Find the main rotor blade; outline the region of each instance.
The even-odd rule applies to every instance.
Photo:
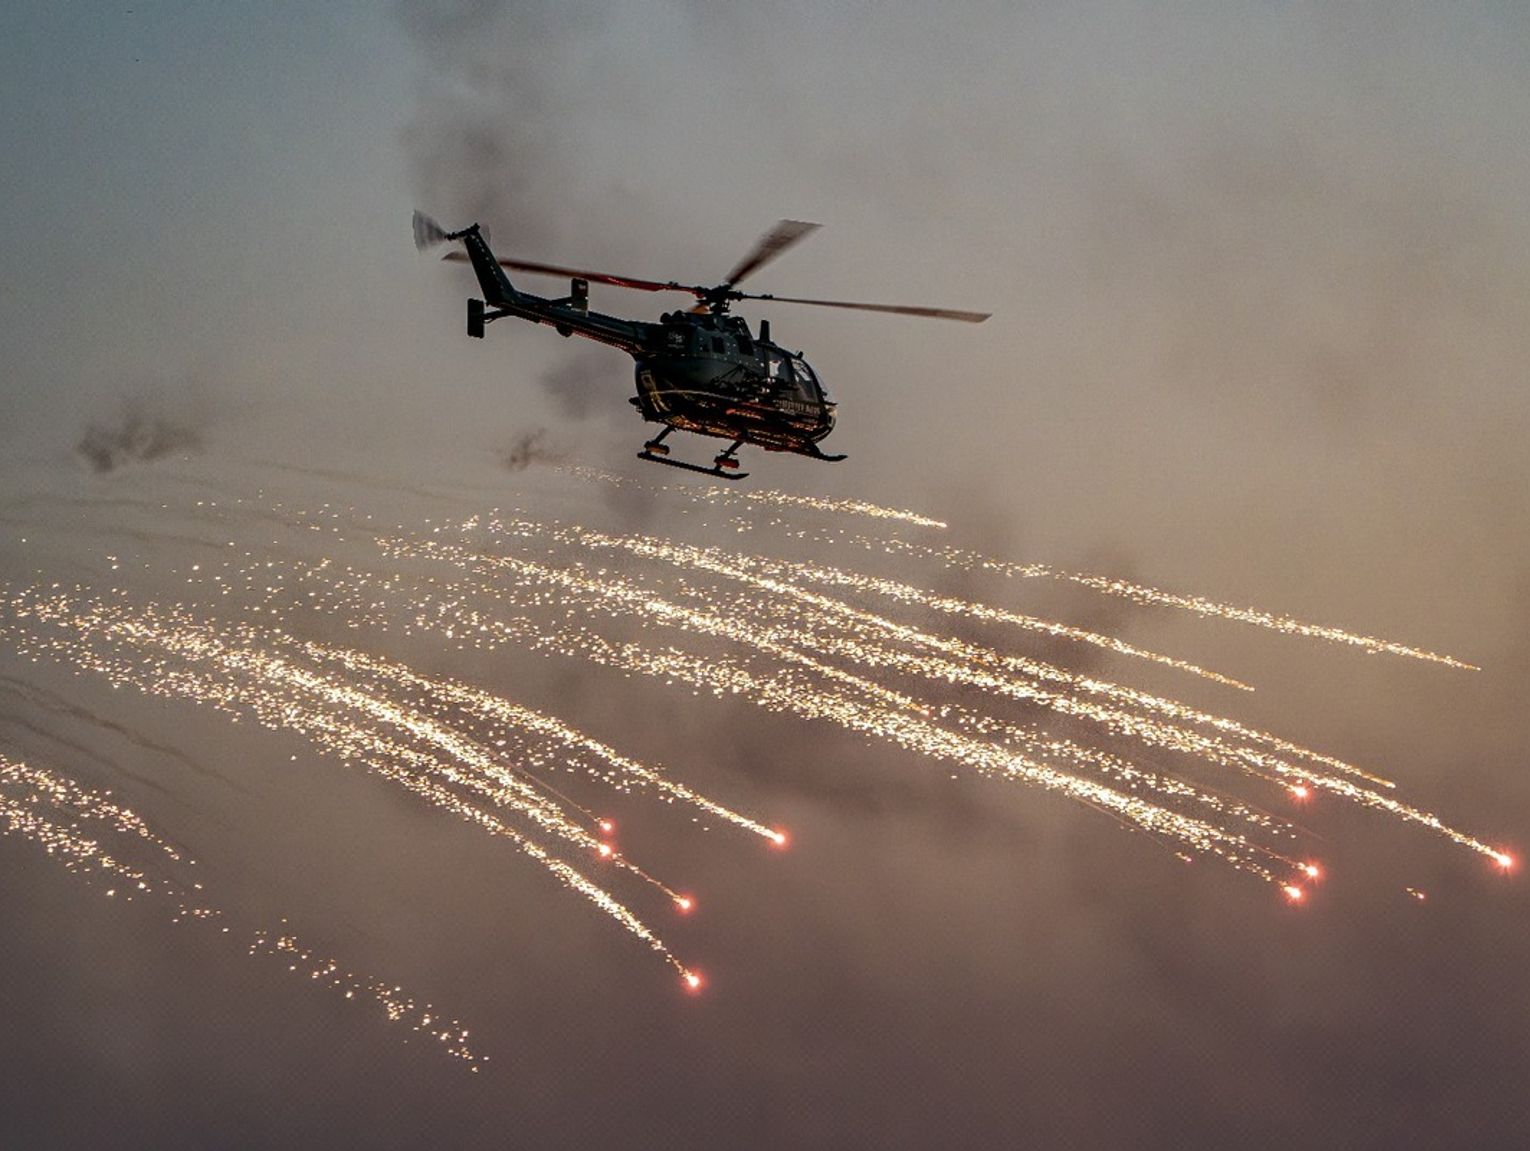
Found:
[[[787,297],[765,294],[731,293],[732,298],[791,303],[825,307],[858,310],[950,320],[971,323],[980,323],[990,318],[991,314],[949,309]]]
[[[725,278],[724,284],[731,287],[791,247],[820,226],[815,223],[782,219],[770,231],[760,238],[755,247]]]
[[[705,302],[718,294],[720,290],[670,281],[663,282],[521,260],[502,258],[497,260],[500,265],[513,270],[560,277],[578,277],[594,282],[649,292],[672,291],[688,293]],[[788,303],[979,323],[990,318],[990,314],[948,309],[779,296],[728,290],[726,299]],[[783,221],[763,238],[750,258],[735,270],[733,282],[757,268],[819,226],[799,221]],[[468,262],[465,251],[455,249],[444,254],[442,259],[455,262]]]
[[[534,262],[501,258],[496,261],[502,266],[514,270],[560,277],[580,278],[595,282],[637,290],[652,292],[663,291],[682,291],[699,297],[707,290],[698,286],[684,285],[674,282],[660,282],[605,273],[570,268]],[[468,262],[467,254],[460,249],[447,252],[442,259],[457,262]]]

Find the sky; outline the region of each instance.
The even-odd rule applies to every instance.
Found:
[[[0,18],[0,146],[7,158],[0,334],[4,365],[0,756],[115,795],[203,868],[228,933],[107,896],[15,828],[0,840],[0,1128],[16,1146],[415,1146],[427,1140],[541,1146],[1524,1146],[1530,1050],[1530,922],[1523,881],[1422,826],[1325,798],[1310,806],[1070,717],[1017,711],[1023,721],[1292,820],[1329,874],[1295,905],[1245,870],[1197,859],[1042,787],[998,783],[867,733],[598,660],[568,639],[477,650],[412,616],[409,597],[465,575],[441,553],[386,551],[382,529],[640,581],[654,594],[750,616],[737,584],[549,533],[552,523],[865,573],[1114,636],[1247,682],[1246,693],[1044,637],[908,609],[913,626],[1183,700],[1386,776],[1402,800],[1497,848],[1526,849],[1530,550],[1528,352],[1530,27],[1515,4],[1279,4],[429,3],[215,6],[129,0],[132,6],[15,3]],[[707,984],[693,997],[643,943],[510,846],[282,723],[136,687],[27,646],[14,597],[55,583],[277,638],[254,583],[216,597],[209,573],[327,562],[397,573],[363,622],[353,600],[281,618],[295,639],[356,649],[538,709],[791,835],[786,852],[578,777],[572,798],[612,806],[634,860],[696,888],[696,915],[631,901]],[[748,451],[742,490],[919,511],[945,528],[874,519],[837,504],[707,502],[708,483],[638,464],[631,367],[618,353],[505,321],[479,343],[461,333],[469,273],[414,250],[406,220],[416,207],[452,227],[483,223],[500,254],[678,282],[711,283],[782,217],[825,225],[754,278],[756,291],[989,310],[978,327],[780,306],[739,310],[810,360],[839,404],[838,465]],[[378,1010],[355,1011],[247,940],[288,919],[297,937],[462,1019],[491,1061],[472,1073]],[[942,549],[1117,578],[1449,654],[1474,670],[1383,654],[955,563]],[[693,648],[716,668],[742,657],[742,641],[603,612],[565,580],[550,603],[616,646]],[[670,303],[596,284],[592,307],[651,320]],[[538,526],[516,538],[483,527],[493,508]],[[930,698],[974,707],[975,691],[947,684]]]

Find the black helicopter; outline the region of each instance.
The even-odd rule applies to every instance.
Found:
[[[762,320],[756,337],[742,318],[728,314],[732,301],[748,299],[874,311],[978,323],[988,314],[943,309],[796,298],[738,292],[737,284],[818,227],[811,223],[782,219],[718,285],[709,287],[662,282],[495,257],[479,224],[452,233],[417,211],[412,219],[416,245],[422,251],[442,242],[462,240],[464,251],[452,250],[444,258],[472,263],[485,299],[468,299],[467,335],[482,339],[487,324],[508,315],[551,326],[565,338],[576,334],[623,350],[636,361],[637,395],[629,400],[646,420],[666,427],[646,443],[638,458],[727,479],[742,479],[737,452],[744,444],[836,462],[846,457],[822,453],[817,444],[834,429],[835,409],[815,372],[798,353],[791,353],[771,341],[769,322]],[[591,281],[637,290],[687,292],[699,302],[690,310],[665,313],[657,324],[594,313],[587,306]],[[665,439],[675,428],[732,441],[710,467],[669,459]],[[571,278],[569,296],[546,299],[514,288],[504,269]]]

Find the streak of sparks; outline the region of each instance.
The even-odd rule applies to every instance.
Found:
[[[388,604],[402,610],[406,630],[432,630],[457,643],[486,648],[512,643],[571,655],[712,691],[745,695],[764,707],[832,721],[938,758],[952,759],[984,774],[1022,779],[1057,790],[1154,834],[1175,838],[1272,879],[1271,865],[1293,862],[1229,828],[1174,812],[1076,774],[1103,771],[1131,791],[1157,791],[1160,801],[1189,802],[1219,817],[1281,835],[1285,825],[1256,810],[1170,777],[1143,772],[1067,740],[1042,737],[961,707],[918,698],[877,673],[962,685],[1099,723],[1107,732],[1299,788],[1319,787],[1428,828],[1472,850],[1492,855],[1494,850],[1424,812],[1344,777],[1391,789],[1393,783],[1348,764],[1230,720],[1130,688],[914,628],[791,584],[789,566],[761,575],[754,558],[680,546],[652,537],[616,537],[552,523],[474,517],[451,528],[461,535],[484,531],[504,545],[537,546],[541,558],[470,550],[440,539],[444,524],[423,539],[384,533],[377,542],[389,559],[437,559],[485,577],[478,582],[411,581],[330,567],[291,573],[332,610],[362,609],[349,626],[387,626],[383,599],[362,605],[367,585],[386,586]],[[678,649],[615,644],[587,628],[557,622],[559,603],[612,618],[628,615],[687,637],[708,636],[770,660],[760,669],[751,668],[754,657],[695,657]],[[742,582],[761,592],[750,599],[669,576],[666,595],[603,568],[549,558],[546,543],[593,554],[618,546],[641,558]],[[528,609],[552,610],[552,621],[534,621]],[[930,721],[937,716],[967,730],[968,736]]]
[[[1481,670],[1478,666],[1446,655],[1333,627],[1303,622],[1292,617],[1219,602],[1201,596],[1172,593],[1118,579],[1078,573],[1058,573],[1058,577],[1105,593],[1130,599],[1139,603],[1173,607],[1203,615],[1257,626],[1288,634],[1355,646],[1376,654],[1388,654],[1437,663],[1462,670]]]
[[[207,901],[203,884],[185,875],[197,862],[154,831],[141,816],[117,801],[109,792],[89,788],[56,772],[0,754],[0,833],[31,842],[68,871],[103,889],[107,898],[160,898],[173,905],[172,923],[226,924],[227,914]],[[281,932],[254,931],[249,954],[267,953],[287,958],[290,971],[304,970],[312,981],[349,1000],[371,1001],[380,1008],[388,1020],[435,1039],[444,1053],[467,1064],[475,1074],[488,1059],[468,1045],[469,1029],[385,980],[351,971],[337,959],[302,944],[285,927]],[[230,935],[231,928],[223,925],[219,935]]]
[[[191,699],[234,715],[251,714],[264,726],[294,730],[344,761],[353,761],[490,833],[506,839],[608,915],[683,976],[687,969],[641,919],[607,890],[537,840],[545,835],[604,859],[675,899],[679,895],[568,816],[562,805],[518,772],[510,770],[483,743],[434,715],[429,708],[466,699],[498,720],[519,722],[524,733],[555,735],[562,745],[604,760],[609,768],[771,839],[772,830],[709,800],[561,724],[460,685],[427,680],[394,663],[298,641],[273,628],[219,627],[193,619],[182,609],[141,608],[52,588],[11,596],[5,607],[16,623],[1,629],[22,654],[49,656],[151,694]],[[398,689],[440,688],[424,706],[414,706],[375,687],[383,681]],[[367,672],[375,681],[365,685],[325,672],[326,663]],[[527,823],[524,829],[513,828],[497,812],[512,811]]]
[[[1429,830],[1510,870],[1511,856],[1392,796],[1396,784],[1354,765],[1180,701],[901,620],[890,613],[903,606],[1066,639],[1247,690],[1240,681],[1099,633],[823,563],[808,563],[498,512],[386,530],[366,516],[342,521],[374,547],[382,570],[236,551],[174,571],[188,591],[237,619],[220,625],[186,607],[131,606],[124,594],[40,586],[9,594],[0,607],[0,627],[23,654],[45,655],[155,694],[179,696],[295,731],[517,847],[659,955],[692,991],[702,982],[625,903],[557,853],[569,851],[654,887],[684,914],[695,899],[650,876],[614,846],[612,821],[549,783],[548,772],[576,770],[623,792],[641,790],[784,847],[786,832],[718,803],[561,721],[458,680],[428,675],[378,655],[299,638],[304,620],[322,617],[353,631],[429,635],[453,649],[489,651],[509,645],[726,696],[888,743],[951,767],[1064,795],[1170,846],[1178,855],[1210,855],[1302,902],[1323,871],[1291,846],[1302,834],[1286,820],[1177,770],[1178,758],[1236,773],[1301,800],[1321,790]],[[859,538],[863,545],[1020,578],[1049,578],[1286,632],[1461,667],[1472,665],[1403,645],[1126,583],[891,539]],[[676,488],[688,497],[729,507],[801,509],[943,527],[912,513],[766,492]],[[316,512],[235,500],[240,514],[339,538],[342,515],[328,504]],[[1055,734],[1032,717],[1047,713],[1094,726],[1110,748]],[[1118,742],[1152,752],[1151,771],[1113,748]],[[205,501],[212,517],[233,513]]]
[[[826,598],[797,595],[840,616],[869,623],[899,639],[961,657],[960,661],[914,656],[879,646],[843,641],[827,645],[813,631],[794,626],[789,632],[799,644],[848,656],[874,666],[892,666],[950,682],[964,682],[1100,723],[1112,732],[1269,778],[1291,777],[1428,828],[1466,848],[1496,859],[1502,854],[1470,835],[1445,825],[1438,817],[1344,778],[1347,774],[1390,789],[1393,783],[1341,761],[1226,719],[1133,689],[1070,673],[1038,661],[1007,657],[959,641],[935,637]],[[524,575],[545,577],[567,590],[588,593],[609,610],[635,610],[656,620],[682,621],[688,629],[750,642],[764,651],[828,674],[853,686],[856,678],[805,655],[777,638],[784,632],[747,626],[770,612],[771,600],[747,604],[737,618],[684,609],[600,571],[593,580],[579,570],[557,569],[508,556],[475,556],[426,539],[411,547],[394,540],[383,545],[414,555],[443,555],[464,568],[503,566]],[[551,535],[560,542],[574,541],[589,547],[612,546],[618,539],[580,529],[540,528],[524,519],[489,525],[496,537]],[[650,557],[690,565],[704,562],[702,552],[651,539],[632,549]],[[1004,679],[988,670],[995,663],[1025,673],[1026,680]],[[860,720],[847,726],[890,734],[901,725],[890,721],[878,727]],[[1107,810],[1117,810],[1117,799],[1107,796],[1077,796]],[[909,706],[912,698],[878,689],[882,702]],[[1183,828],[1188,839],[1203,847],[1207,840],[1203,826]],[[777,598],[791,589],[778,582],[760,581]],[[1159,832],[1160,816],[1154,813],[1137,822]],[[1233,739],[1192,730],[1193,725],[1211,727]],[[1290,763],[1289,757],[1329,770],[1324,773]],[[713,563],[716,574],[737,575],[737,570]],[[1091,695],[1111,700],[1110,707],[1094,704]],[[1050,785],[1069,791],[1069,786],[1049,777]],[[469,530],[482,526],[476,519],[462,525]],[[1038,687],[1038,683],[1061,685],[1064,690]],[[1154,715],[1166,715],[1175,722],[1159,722]]]
[[[779,632],[792,636],[798,648],[810,647],[820,654],[848,655],[857,662],[969,685],[1091,720],[1159,746],[1175,747],[1220,763],[1267,774],[1288,775],[1298,770],[1278,755],[1306,758],[1386,787],[1392,783],[1354,767],[1228,720],[1132,689],[1075,674],[1037,660],[1004,655],[973,644],[931,634],[774,579],[753,576],[743,565],[725,563],[696,549],[649,538],[614,537],[581,529],[545,528],[525,520],[488,523],[491,534],[514,539],[547,537],[596,549],[621,545],[641,555],[683,567],[699,566],[712,573],[749,582],[769,594],[747,606],[747,616],[755,621],[778,613],[783,596],[798,600],[820,613],[811,619],[794,618]],[[628,592],[623,582],[611,577],[596,592],[620,601],[621,608],[668,620],[680,618],[691,629],[738,638],[738,627],[721,625],[705,614],[667,605],[642,591]],[[411,545],[398,541],[383,541],[396,554],[433,555],[473,570],[507,566],[519,571],[551,570],[510,556],[486,556],[453,549],[432,539]],[[1089,695],[1189,724],[1209,726],[1272,750],[1276,756],[1111,707],[1090,703]],[[887,639],[941,653],[937,656],[911,654],[886,643]],[[887,701],[909,706],[909,697],[883,694]],[[824,619],[829,618],[839,633],[825,637]],[[800,653],[787,658],[806,660]],[[477,520],[463,526],[476,529]]]
[[[860,536],[848,541],[862,548],[934,560],[954,569],[988,572],[1015,579],[1047,579],[1074,584],[1140,604],[1176,608],[1205,617],[1218,618],[1292,635],[1360,648],[1370,654],[1386,654],[1436,663],[1462,670],[1481,670],[1479,666],[1444,654],[1335,627],[1305,622],[1290,616],[1222,602],[1203,596],[1175,593],[1119,578],[1061,570],[1047,564],[1006,561],[952,546],[932,546],[895,537],[885,538]]]
[[[799,583],[830,585],[989,622],[1002,622],[1027,630],[1104,648],[1118,654],[1160,663],[1224,685],[1252,691],[1250,685],[1182,660],[1139,648],[1117,638],[949,596],[939,595],[900,582],[822,565],[781,561],[676,543],[647,536],[620,536],[569,526],[553,533],[592,549],[621,549],[635,555],[752,584],[774,594],[794,597],[819,606],[840,607],[837,602],[809,593]],[[515,533],[537,528],[525,520],[503,524],[493,520],[490,528]],[[477,526],[476,519],[463,526]]]
[[[582,465],[573,465],[557,469],[568,475],[589,482],[597,482],[617,487],[628,487],[679,496],[693,501],[726,507],[766,507],[809,510],[834,515],[848,515],[898,521],[924,528],[946,529],[949,524],[912,511],[890,508],[863,501],[820,498],[768,489],[736,489],[717,486],[698,486],[649,483]]]
[[[510,729],[545,739],[565,761],[585,764],[588,771],[618,788],[647,787],[668,799],[686,803],[714,817],[765,838],[772,838],[771,829],[746,815],[723,806],[649,766],[627,756],[550,715],[512,703],[507,699],[457,681],[424,677],[401,664],[354,651],[307,643],[303,649],[316,659],[339,663],[352,671],[365,671],[383,675],[402,687],[423,689],[444,703],[459,706],[478,719],[507,725]],[[615,825],[609,820],[592,817],[601,833],[611,834]],[[540,787],[550,787],[539,779]]]

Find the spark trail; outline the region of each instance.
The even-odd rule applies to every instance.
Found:
[[[554,469],[579,480],[663,494],[714,506],[740,508],[803,509],[831,515],[846,515],[904,522],[917,527],[946,529],[949,524],[912,511],[890,508],[864,501],[821,498],[769,489],[737,489],[720,486],[700,487],[685,485],[651,483],[582,465],[571,465]]]
[[[101,886],[108,898],[160,900],[173,907],[172,922],[217,927],[221,936],[233,936],[228,914],[208,901],[203,884],[188,875],[197,862],[155,831],[141,816],[115,799],[110,792],[93,789],[54,771],[0,753],[0,833],[32,843],[61,866],[93,886]],[[469,1045],[469,1031],[463,1024],[385,980],[348,970],[345,964],[299,942],[284,924],[281,932],[253,931],[248,952],[281,955],[295,973],[301,967],[313,982],[346,999],[374,1003],[390,1021],[433,1039],[445,1055],[466,1063],[475,1074],[489,1059]]]
[[[508,725],[507,731],[520,731],[550,741],[553,756],[580,767],[618,789],[649,788],[664,797],[686,803],[714,817],[772,841],[779,839],[779,833],[742,813],[729,809],[645,764],[624,755],[550,715],[520,706],[498,696],[456,681],[426,678],[397,663],[345,649],[327,649],[308,643],[304,648],[317,659],[338,662],[353,671],[365,671],[385,676],[402,686],[420,688],[443,702],[462,706],[479,719]],[[549,758],[546,752],[526,751],[526,755],[539,763]]]
[[[1497,858],[1493,849],[1431,815],[1367,787],[1393,785],[1350,764],[1166,698],[913,627],[811,589],[847,583],[822,566],[785,564],[643,536],[616,536],[554,522],[488,517],[434,526],[426,537],[386,533],[374,538],[383,558],[404,565],[426,560],[459,568],[473,578],[458,580],[302,564],[229,565],[204,580],[258,599],[268,618],[280,619],[301,608],[343,618],[349,627],[436,634],[461,647],[490,649],[507,644],[587,659],[602,665],[749,698],[761,706],[832,723],[977,772],[1055,790],[1190,851],[1212,854],[1272,882],[1297,863],[1280,841],[1298,835],[1290,825],[1245,801],[1066,738],[949,696],[949,688],[990,695],[1095,723],[1111,736],[1244,773],[1287,790],[1310,785],[1428,828],[1470,849]],[[668,645],[619,643],[602,634],[604,623],[628,617],[674,636]],[[652,581],[592,564],[613,549],[662,568]],[[485,535],[499,545],[493,552],[448,542],[443,536]],[[698,639],[715,641],[723,651],[692,652]],[[707,584],[685,579],[686,572],[707,576]]]
[[[833,648],[863,664],[916,672],[930,679],[963,683],[1043,705],[1070,716],[1084,718],[1145,743],[1273,779],[1308,782],[1347,799],[1425,827],[1466,848],[1500,861],[1502,853],[1426,812],[1343,778],[1346,774],[1391,788],[1391,782],[1348,764],[1232,721],[1119,685],[1076,675],[1036,661],[1007,657],[962,642],[928,634],[819,597],[811,598],[835,615],[870,622],[889,634],[965,658],[967,662],[913,656],[882,646],[869,646],[855,636]],[[581,569],[557,569],[508,556],[483,556],[424,539],[409,545],[393,539],[382,543],[395,554],[434,555],[469,569],[495,567],[534,579],[547,578],[565,591],[583,593],[600,602],[693,630],[749,643],[768,653],[812,667],[827,666],[790,649],[783,635],[815,647],[812,625],[770,629],[751,624],[770,613],[770,603],[729,599],[734,614],[719,615],[679,607],[614,576],[591,577]],[[521,520],[503,524],[489,523],[489,532],[499,538],[535,538],[546,535],[609,547],[616,538],[575,529],[567,532]],[[637,549],[647,556],[694,562],[698,553],[652,539]],[[989,668],[997,662],[1027,673],[1030,682],[996,677]],[[1186,839],[1205,849],[1204,828],[1186,828]],[[912,697],[877,691],[883,701],[908,706]],[[1187,725],[1207,726],[1234,736],[1234,741],[1196,731]],[[1091,795],[1088,802],[1115,811],[1114,799]],[[904,746],[933,746],[903,734],[893,739]],[[899,729],[903,717],[889,712],[886,732]],[[1156,813],[1142,823],[1161,833],[1163,822]],[[857,678],[833,668],[834,677],[853,685]],[[948,756],[971,765],[976,761],[969,752]],[[1067,791],[1061,780],[1045,777],[1050,788]],[[479,520],[468,520],[461,526],[469,532],[480,528]],[[1107,697],[1113,706],[1098,706],[1089,697]],[[707,601],[714,613],[723,598],[713,595]],[[765,584],[772,594],[788,590],[778,583]],[[1062,691],[1037,687],[1038,681],[1059,685]],[[864,717],[846,726],[866,730]],[[1153,716],[1165,714],[1179,723],[1163,723]],[[817,654],[827,654],[825,643],[816,643]],[[1019,771],[1034,783],[1044,778]]]
[[[898,537],[845,536],[838,531],[816,533],[823,542],[846,543],[866,549],[933,559],[948,567],[990,572],[1012,578],[1031,579],[1042,578],[1071,583],[1144,605],[1163,606],[1297,636],[1357,647],[1368,652],[1422,660],[1464,670],[1481,670],[1477,665],[1444,654],[1335,627],[1305,622],[1287,615],[1222,602],[1200,595],[1171,592],[1115,577],[1061,570],[1047,564],[1006,561],[957,547],[917,543]],[[740,490],[719,486],[702,488],[649,483],[581,465],[557,469],[576,479],[675,495],[693,501],[725,508],[756,508],[801,509],[832,515],[851,515],[898,522],[921,528],[947,529],[948,524],[916,512],[853,501],[823,499],[768,490]],[[789,533],[805,539],[809,532],[792,526]],[[753,529],[755,521],[739,520],[741,529]],[[939,607],[971,614],[958,608]]]
[[[1462,670],[1480,670],[1479,666],[1445,654],[1335,627],[1304,622],[1290,616],[1222,602],[1201,596],[1170,592],[1118,578],[1062,570],[1043,563],[1024,563],[1002,560],[951,546],[932,546],[895,537],[854,536],[849,542],[866,550],[933,560],[948,568],[988,572],[1013,579],[1048,579],[1077,585],[1143,605],[1171,607],[1205,617],[1222,619],[1292,635],[1355,647],[1372,654],[1384,654],[1430,662]]]
[[[1212,711],[1008,649],[992,636],[1017,632],[1065,640],[1247,691],[1249,685],[1179,658],[1143,649],[1112,636],[850,568],[499,511],[387,527],[350,505],[305,509],[266,497],[196,501],[196,517],[216,558],[140,564],[154,579],[170,576],[180,598],[174,606],[137,601],[126,592],[40,586],[5,593],[0,629],[23,656],[46,657],[156,695],[179,697],[291,730],[513,846],[659,956],[693,989],[701,980],[614,891],[628,880],[661,892],[683,912],[691,901],[613,848],[598,810],[549,782],[559,771],[680,806],[721,825],[781,844],[785,834],[568,725],[459,678],[425,673],[374,650],[391,637],[430,641],[441,654],[522,649],[721,696],[902,748],[935,764],[1062,795],[1160,841],[1185,858],[1209,857],[1266,882],[1292,900],[1302,899],[1316,868],[1301,847],[1309,834],[1258,803],[1266,787],[1282,799],[1321,791],[1433,833],[1502,864],[1507,855],[1392,795],[1396,785],[1371,771]],[[872,518],[937,529],[939,522],[895,510],[761,492],[652,488],[734,511]],[[869,535],[859,545],[946,566],[977,566],[1009,577],[1062,579],[1113,595],[1153,589]],[[1268,615],[1252,621],[1294,634],[1467,667],[1447,657]],[[368,640],[369,650],[304,638],[339,628]],[[154,552],[159,527],[135,529],[142,551]],[[1226,606],[1187,599],[1181,606],[1207,614]],[[582,857],[611,876],[609,883],[570,861]],[[952,633],[936,617],[970,624]]]
[[[1136,647],[1117,638],[949,596],[938,595],[901,582],[816,564],[782,561],[661,540],[654,537],[613,535],[569,525],[550,533],[592,549],[621,549],[641,557],[654,559],[753,584],[769,591],[823,604],[831,601],[811,596],[797,584],[826,585],[986,621],[1010,624],[1022,629],[1104,648],[1118,654],[1159,663],[1225,685],[1252,691],[1250,685],[1179,659]],[[492,534],[517,534],[524,530],[539,531],[539,525],[523,520],[508,522],[491,519],[487,525]],[[468,533],[479,524],[475,517],[459,526]]]
[[[616,537],[575,527],[490,519],[482,525],[491,536],[516,540],[546,538],[595,550],[617,547],[676,566],[693,567],[752,584],[768,594],[764,598],[735,604],[735,614],[755,620],[780,616],[783,596],[796,600],[819,616],[790,615],[780,630],[821,654],[840,654],[864,665],[884,667],[952,683],[959,682],[1095,721],[1117,732],[1128,732],[1152,744],[1200,754],[1225,766],[1237,765],[1265,774],[1301,776],[1304,771],[1277,757],[1112,707],[1092,704],[1090,696],[1187,723],[1205,725],[1288,755],[1389,786],[1390,782],[1346,764],[1228,720],[1150,694],[1070,672],[1038,660],[1009,656],[966,642],[935,635],[800,588],[779,578],[763,578],[752,573],[771,565],[748,556],[728,556],[648,537]],[[484,569],[515,560],[448,549],[432,540],[417,543],[412,553],[442,556],[461,567]],[[657,600],[642,592],[618,595],[625,607],[666,617]],[[957,658],[952,659],[910,654],[888,644],[888,640]],[[692,614],[684,622],[709,632],[716,626]],[[622,593],[622,583],[612,578],[604,585],[609,595]],[[477,519],[464,522],[461,531],[472,532],[482,526]],[[408,549],[396,540],[382,543],[400,552]],[[1017,680],[994,671],[1020,673]],[[802,564],[815,576],[822,570]],[[823,639],[829,628],[838,631]]]
[[[424,678],[393,662],[297,640],[272,627],[218,626],[194,619],[184,609],[156,609],[52,588],[16,594],[5,603],[9,620],[0,630],[22,655],[43,655],[152,694],[191,699],[237,716],[250,713],[263,725],[294,730],[342,760],[358,764],[515,846],[642,941],[685,979],[691,972],[640,918],[605,888],[543,844],[549,838],[631,874],[680,904],[684,896],[650,875],[575,818],[527,770],[512,770],[477,734],[436,714],[466,702],[502,726],[483,734],[499,743],[508,729],[551,742],[542,759],[577,751],[588,774],[639,783],[776,842],[780,833],[666,779],[656,770],[621,755],[559,722],[462,685]],[[334,665],[366,677],[362,682],[326,671]],[[523,827],[513,827],[501,816],[505,811],[520,817]],[[403,692],[424,692],[423,702],[411,703]]]

